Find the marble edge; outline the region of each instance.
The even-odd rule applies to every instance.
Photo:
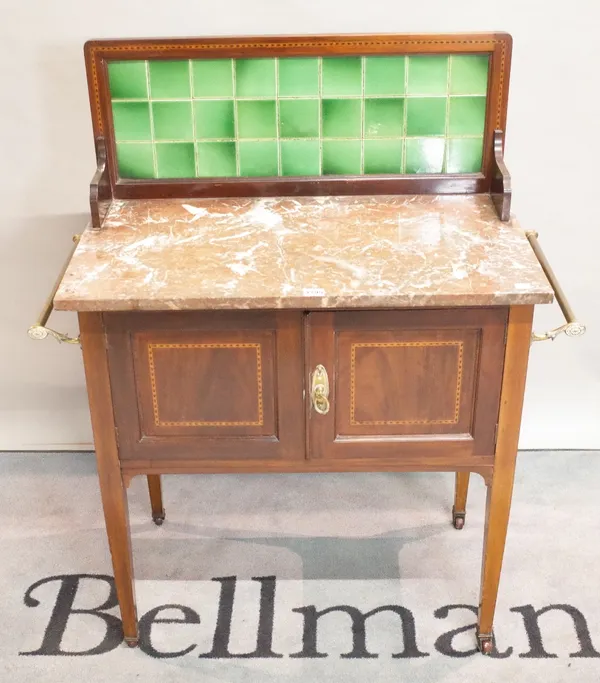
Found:
[[[88,299],[63,290],[64,280],[60,283],[53,302],[54,308],[59,311],[89,312],[176,311],[245,310],[271,310],[298,309],[311,310],[343,308],[352,310],[369,309],[406,309],[424,307],[479,307],[548,304],[554,301],[554,293],[526,236],[526,232],[517,217],[513,214],[509,223],[531,252],[537,268],[541,273],[546,286],[539,284],[536,289],[525,291],[510,290],[491,292],[460,292],[445,294],[440,292],[422,293],[374,294],[350,295],[343,294],[323,297],[313,296],[206,297],[176,297],[165,298],[145,296],[101,298]],[[91,230],[89,222],[73,255],[76,259],[86,237],[97,237],[97,232]]]
[[[213,299],[201,299],[187,298],[183,301],[152,299],[110,299],[106,300],[100,299],[91,300],[72,298],[56,298],[54,304],[55,310],[83,312],[185,311],[236,310],[330,309],[334,308],[355,309],[386,309],[436,307],[475,307],[549,304],[554,301],[553,291],[541,290],[518,294],[502,293],[475,295],[426,295],[390,297],[373,296],[347,297],[270,297],[258,298],[252,297],[250,306],[249,298]]]

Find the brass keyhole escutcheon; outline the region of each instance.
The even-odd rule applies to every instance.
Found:
[[[324,366],[319,364],[315,369],[312,376],[311,394],[312,404],[316,412],[324,415],[328,413],[330,408],[329,398],[329,381],[327,372]]]

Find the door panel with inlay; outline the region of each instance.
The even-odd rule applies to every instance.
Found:
[[[274,384],[274,331],[262,331],[191,333],[180,335],[175,342],[168,333],[146,332],[136,335],[134,342],[134,363],[138,385],[138,398],[141,408],[143,433],[147,435],[208,435],[217,432],[221,435],[276,435]]]
[[[321,364],[327,374],[329,386],[329,409],[325,412],[316,410],[314,400],[308,407],[311,458],[359,458],[397,456],[407,453],[442,457],[452,449],[466,454],[493,455],[494,435],[498,414],[506,308],[420,311],[313,313],[307,319],[307,382],[313,387],[313,369]],[[486,392],[478,391],[485,381]]]
[[[206,312],[202,313],[137,315],[115,314],[106,315],[117,425],[125,446],[123,457],[160,457],[166,454],[181,458],[218,459],[277,458],[304,458],[302,385],[301,314],[285,312],[256,314]]]

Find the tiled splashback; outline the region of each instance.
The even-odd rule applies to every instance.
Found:
[[[165,60],[109,62],[108,66],[119,171],[122,178],[167,178],[459,173],[477,172],[481,169],[489,59],[487,55],[263,58],[171,61]]]

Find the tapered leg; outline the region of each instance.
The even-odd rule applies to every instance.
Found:
[[[457,472],[455,479],[455,492],[454,503],[452,511],[453,523],[454,527],[459,530],[463,528],[465,523],[466,510],[466,506],[470,474],[469,472]]]
[[[148,486],[149,490],[152,513],[152,518],[155,524],[159,526],[163,524],[165,517],[165,511],[163,505],[161,480],[160,475],[147,475]]]
[[[478,641],[480,649],[486,655],[493,650],[493,622],[509,518],[527,367],[529,352],[533,311],[533,306],[518,306],[510,308],[497,441],[493,474],[487,493],[481,587],[478,620]]]
[[[115,584],[122,619],[124,638],[128,645],[135,646],[138,642],[138,634],[131,545],[126,489],[121,473],[115,431],[102,313],[79,313],[80,333],[96,454],[99,481],[108,539],[112,560]]]

